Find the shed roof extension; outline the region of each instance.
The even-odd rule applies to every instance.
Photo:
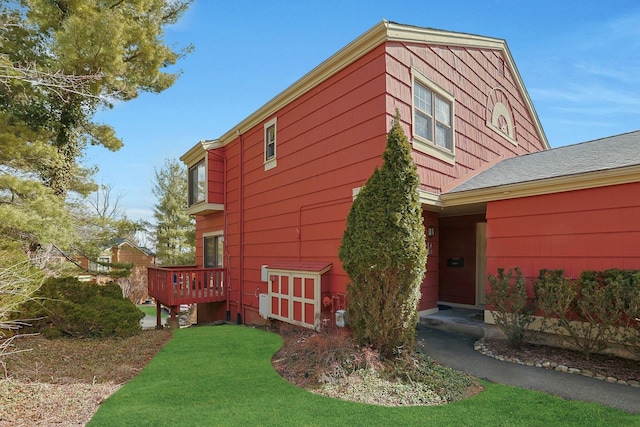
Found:
[[[443,206],[448,206],[535,195],[640,181],[640,130],[623,134],[506,159],[458,184],[442,195]]]

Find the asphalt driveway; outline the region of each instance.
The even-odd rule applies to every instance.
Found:
[[[574,400],[598,403],[632,413],[640,413],[640,389],[625,385],[615,384],[593,378],[546,369],[500,361],[483,355],[474,349],[475,337],[458,333],[429,328],[420,324],[417,329],[417,338],[424,342],[425,353],[442,364],[492,382],[540,391],[558,396],[568,400]]]

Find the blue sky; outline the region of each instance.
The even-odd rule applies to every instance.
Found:
[[[165,41],[179,48],[193,43],[195,51],[177,65],[183,73],[175,85],[161,94],[142,94],[136,99],[98,113],[95,120],[113,126],[125,145],[116,154],[100,148],[90,148],[83,163],[98,166],[96,182],[111,185],[120,198],[120,204],[130,219],[151,219],[155,198],[151,192],[154,180],[154,169],[160,169],[166,159],[177,159],[200,140],[217,138],[323,61],[383,19],[403,24],[476,34],[505,39],[528,91],[551,146],[555,147],[604,137],[640,129],[640,4],[637,0],[565,1],[490,0],[344,1],[287,0],[270,2],[239,0],[230,1],[196,0],[181,21],[166,30]]]

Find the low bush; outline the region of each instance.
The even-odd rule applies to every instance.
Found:
[[[634,319],[640,314],[639,289],[640,275],[637,271],[612,269],[600,272],[596,271],[583,271],[578,280],[572,280],[564,276],[562,270],[541,270],[534,287],[538,307],[543,318],[543,329],[556,333],[568,338],[571,344],[588,358],[592,354],[602,351],[612,342],[617,341],[626,346],[631,352],[640,353],[640,327]]]
[[[525,334],[529,333],[529,327],[533,320],[533,314],[535,310],[534,305],[532,300],[528,298],[526,291],[526,281],[520,270],[517,266],[515,269],[510,269],[506,274],[503,268],[498,269],[498,276],[489,275],[490,290],[487,296],[487,303],[492,309],[496,323],[506,336],[508,345],[513,348],[520,347],[525,341]],[[515,279],[513,276],[515,270]]]
[[[619,328],[616,332],[620,334],[620,342],[628,351],[640,358],[640,271],[634,270],[623,270],[611,269],[604,272],[604,279],[607,284],[615,283],[615,288],[617,293],[613,295],[613,299],[617,306],[619,312],[618,317]]]
[[[45,336],[51,338],[64,336],[82,338],[87,337],[106,337],[117,336],[121,337],[135,335],[141,330],[140,321],[144,315],[132,302],[122,297],[122,292],[119,286],[113,282],[103,285],[79,282],[76,278],[53,278],[47,280],[33,296],[31,300],[24,304],[19,315],[21,319],[28,319],[30,326],[25,328],[25,332],[40,332]]]

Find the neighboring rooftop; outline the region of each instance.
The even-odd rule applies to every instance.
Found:
[[[467,191],[485,189],[508,185],[583,174],[591,172],[611,170],[640,165],[640,131],[634,131],[628,133],[524,155],[504,160],[455,187],[446,193],[449,194]]]

